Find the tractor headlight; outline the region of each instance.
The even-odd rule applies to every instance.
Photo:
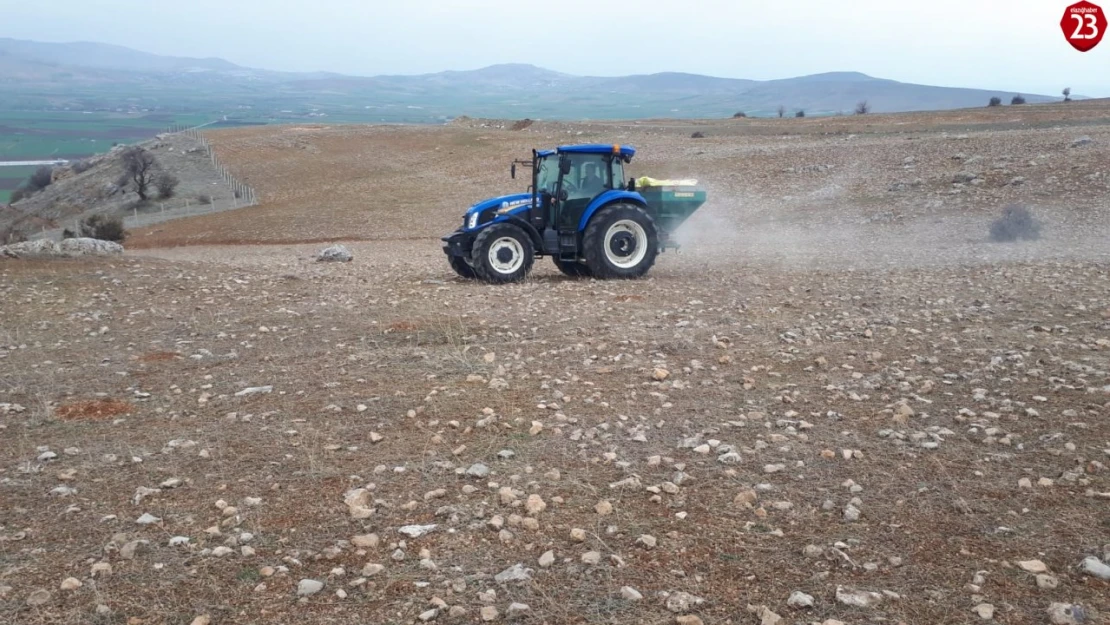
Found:
[[[474,229],[477,225],[480,214],[477,212],[475,212],[470,215],[468,219],[467,224],[468,229]]]

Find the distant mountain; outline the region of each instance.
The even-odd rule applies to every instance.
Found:
[[[776,80],[759,81],[670,72],[616,77],[575,76],[524,64],[501,64],[470,71],[448,71],[419,75],[350,76],[331,73],[289,73],[245,68],[218,58],[186,58],[155,55],[118,46],[95,43],[53,43],[0,39],[0,110],[36,108],[117,109],[180,112],[213,111],[273,118],[298,114],[367,121],[440,121],[457,116],[556,119],[586,118],[727,117],[741,110],[750,115],[771,115],[780,105],[790,112],[801,109],[809,115],[848,112],[865,99],[873,112],[932,110],[985,106],[991,97],[1000,97],[1006,105],[1015,94],[1003,91],[928,86],[872,77],[856,72],[834,72]],[[1059,101],[1059,97],[1022,93],[1028,103]]]

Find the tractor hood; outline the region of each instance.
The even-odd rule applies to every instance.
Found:
[[[483,225],[506,213],[516,213],[528,209],[532,201],[532,193],[517,193],[484,200],[472,206],[467,210],[464,220],[466,229],[473,229],[479,225]],[[478,218],[473,219],[474,215]]]

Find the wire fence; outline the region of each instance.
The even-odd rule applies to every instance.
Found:
[[[258,204],[258,196],[254,188],[237,179],[220,161],[208,140],[201,135],[199,129],[218,122],[209,122],[209,123],[191,127],[186,127],[174,125],[168,128],[165,134],[178,134],[186,136],[200,143],[209,157],[213,166],[221,177],[224,182],[233,192],[236,198],[244,200],[243,206],[252,206]]]

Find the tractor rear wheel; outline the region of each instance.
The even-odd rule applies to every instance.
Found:
[[[487,227],[476,236],[472,249],[470,265],[480,279],[493,283],[507,283],[522,280],[531,270],[535,260],[533,244],[527,233],[519,227],[508,223],[499,223]]]
[[[626,279],[638,278],[644,275],[655,262],[658,252],[658,236],[654,221],[644,209],[636,205],[620,203],[605,207],[592,217],[585,231],[583,243],[587,266],[594,277],[605,279],[613,278]]]
[[[572,278],[586,278],[592,275],[589,268],[583,263],[572,261],[564,261],[557,258],[553,258],[554,263],[561,273]]]
[[[449,255],[448,258],[450,266],[454,270],[456,274],[465,279],[472,280],[478,277],[473,267],[470,266],[464,258],[459,256]]]

